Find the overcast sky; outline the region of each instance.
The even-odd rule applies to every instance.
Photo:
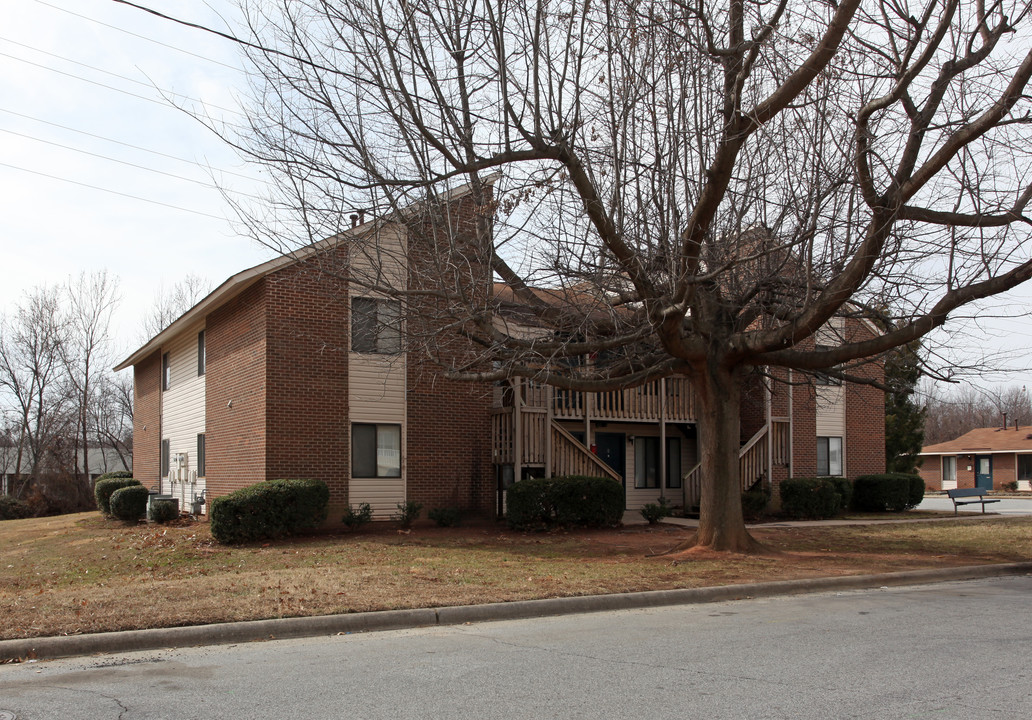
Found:
[[[8,310],[28,288],[62,282],[81,273],[107,268],[120,277],[123,299],[115,331],[118,344],[126,352],[140,339],[142,318],[152,304],[159,285],[170,286],[188,272],[217,282],[271,255],[235,230],[232,211],[212,182],[243,192],[257,192],[260,177],[200,123],[166,99],[232,121],[239,120],[238,98],[246,85],[237,48],[228,41],[160,19],[108,0],[0,0],[0,206],[3,277],[0,281],[0,306]],[[146,0],[151,6],[182,18],[225,29],[237,12],[228,0]]]
[[[192,272],[217,284],[230,275],[271,257],[270,252],[237,232],[232,210],[212,181],[243,194],[260,191],[261,177],[188,113],[174,107],[171,101],[231,122],[239,120],[239,99],[247,90],[238,49],[231,42],[163,20],[110,0],[0,0],[0,238],[3,275],[0,279],[0,309],[7,311],[33,286],[61,283],[81,273],[107,268],[120,278],[123,299],[114,330],[120,359],[140,344],[142,319],[153,304],[156,292]],[[954,328],[952,344],[967,347],[965,360],[1005,351],[1009,368],[1028,368],[1032,319],[1014,316],[1029,311],[1032,288],[996,301],[980,322]],[[183,19],[232,31],[238,14],[233,0],[142,0],[144,4]],[[986,377],[991,382],[1025,383],[1025,372]]]

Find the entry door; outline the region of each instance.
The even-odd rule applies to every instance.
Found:
[[[625,478],[626,462],[626,436],[622,433],[613,433],[595,432],[595,441],[598,457],[619,474],[621,478]]]
[[[993,489],[992,467],[992,456],[976,456],[976,469],[975,474],[976,488],[991,490]]]

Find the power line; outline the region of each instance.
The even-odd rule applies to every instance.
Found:
[[[91,189],[127,198],[149,203],[222,221],[227,218],[191,209],[114,190],[34,170],[6,163],[0,161],[0,166],[32,174]]]
[[[127,166],[199,185],[206,188],[224,191],[225,189],[211,183],[164,171],[97,153],[11,130],[0,128],[0,132],[6,133],[42,143]],[[229,190],[228,192],[258,200],[263,199],[256,195],[243,192]]]
[[[214,168],[199,162],[181,157],[96,134],[15,111],[0,107],[0,111],[29,120],[83,135],[143,152],[189,164],[205,169],[216,171],[221,174],[231,175],[254,182],[267,182],[244,174],[229,170]]]
[[[240,110],[222,107],[184,94],[160,88],[153,84],[145,82],[117,73],[37,48],[27,44],[16,41],[0,36],[0,41],[12,44],[70,63],[132,83],[150,89],[158,90],[165,97],[178,97],[218,109],[236,115],[243,115]],[[16,56],[6,55],[6,57],[27,62]],[[47,69],[54,69],[44,65],[37,65]],[[86,79],[79,76],[72,76],[81,79]]]
[[[117,26],[108,24],[85,15],[54,5],[43,0],[36,0],[38,3],[59,11],[81,18],[88,21],[146,41],[170,49],[240,72],[243,72],[242,68],[225,63],[206,56],[191,52],[180,47],[161,42],[152,38],[126,30]]]
[[[69,77],[149,102],[153,103],[168,109],[179,109],[174,105],[170,104],[167,100],[160,100],[142,95],[110,85],[67,72],[6,53],[0,52],[0,56],[4,57],[52,72]],[[244,116],[240,112],[229,110],[228,112],[241,116]]]

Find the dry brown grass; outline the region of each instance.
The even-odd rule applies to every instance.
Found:
[[[753,533],[776,553],[762,557],[711,553],[650,557],[683,542],[690,532],[669,526],[624,528],[619,530],[523,534],[488,526],[448,530],[426,527],[403,533],[391,528],[238,547],[216,545],[203,522],[173,527],[127,526],[89,513],[62,517],[0,522],[0,639],[242,620],[729,584],[778,579],[867,573],[949,565],[1028,560],[1032,555],[1032,519],[965,520],[919,524],[808,528],[760,528]]]

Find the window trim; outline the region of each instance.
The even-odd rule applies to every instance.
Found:
[[[373,423],[353,422],[351,426],[351,479],[396,479],[402,477],[403,454],[402,449],[403,436],[401,423]],[[379,442],[381,430],[389,428],[397,430],[398,448],[398,459],[396,472],[392,471],[388,474],[381,474],[379,465],[376,456],[380,446]],[[356,450],[356,427],[373,428],[374,475],[360,474],[356,468],[356,458],[358,454]]]
[[[941,478],[942,482],[957,482],[957,456],[942,456],[941,467]],[[947,470],[947,465],[950,465],[952,472],[948,477]]]
[[[816,450],[817,465],[816,474],[822,477],[826,476],[831,477],[840,477],[844,475],[844,444],[842,436],[818,436]],[[832,447],[833,441],[837,441],[838,449],[838,465],[837,472],[833,472],[832,461]],[[826,447],[824,454],[827,465],[825,469],[821,467],[821,450],[822,440]]]

